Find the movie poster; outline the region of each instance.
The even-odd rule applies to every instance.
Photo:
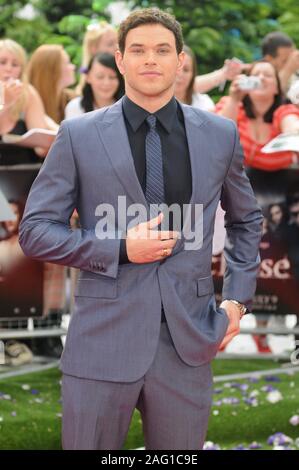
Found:
[[[43,309],[43,264],[39,262],[25,257],[18,242],[18,230],[20,221],[22,217],[27,196],[30,188],[38,172],[40,165],[28,165],[20,167],[0,167],[0,300],[0,318],[10,318],[8,319],[41,316]]]
[[[299,314],[299,169],[289,169],[272,172],[268,172],[252,169],[247,169],[247,173],[264,216],[263,233],[260,248],[261,264],[258,276],[256,293],[253,304],[253,312],[257,313],[282,314]],[[214,278],[217,299],[221,299],[222,284],[225,265],[223,251],[225,233],[224,224],[224,213],[220,207],[217,211],[215,225],[215,234],[213,244],[213,262],[212,269]]]

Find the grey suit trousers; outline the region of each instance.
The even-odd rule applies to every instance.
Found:
[[[142,418],[145,446],[146,450],[201,450],[205,439],[213,394],[211,364],[207,363],[200,366],[192,367],[183,362],[177,354],[166,323],[161,323],[161,327],[158,345],[154,359],[146,374],[137,381],[126,383],[90,380],[64,374],[62,382],[63,415],[62,426],[62,443],[64,449],[72,450],[76,449],[109,450],[120,450],[124,444],[135,407],[139,410]]]

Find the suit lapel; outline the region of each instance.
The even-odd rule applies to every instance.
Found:
[[[199,116],[192,108],[186,105],[182,105],[182,109],[184,114],[186,133],[188,143],[191,167],[192,179],[192,193],[190,201],[190,205],[196,202],[201,203],[204,199],[205,191],[207,188],[205,179],[207,160],[209,153],[209,142],[205,131],[206,127],[204,125],[208,119],[206,115]]]
[[[146,200],[136,172],[132,154],[122,111],[122,99],[121,99],[107,110],[104,117],[104,120],[97,120],[96,125],[98,133],[108,155],[115,172],[131,199],[133,203],[138,203],[148,208],[148,205]]]
[[[199,204],[203,202],[205,193],[207,189],[207,182],[205,176],[206,159],[208,155],[208,141],[204,131],[205,127],[203,124],[205,123],[207,119],[205,115],[200,116],[189,106],[181,104],[184,116],[186,133],[188,144],[191,168],[192,180],[192,192],[189,204],[191,211],[185,221],[184,228],[192,226],[190,219],[195,203]],[[182,249],[185,240],[183,235],[187,231],[183,228],[183,233],[175,246],[174,253],[176,253]]]

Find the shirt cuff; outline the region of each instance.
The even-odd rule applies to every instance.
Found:
[[[121,238],[120,243],[119,260],[119,264],[123,264],[130,263],[130,260],[128,259],[126,245],[126,239]]]

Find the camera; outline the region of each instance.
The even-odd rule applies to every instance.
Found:
[[[252,90],[256,89],[261,88],[261,80],[259,77],[253,76],[243,76],[245,77],[241,77],[239,81],[239,89],[242,90]]]

